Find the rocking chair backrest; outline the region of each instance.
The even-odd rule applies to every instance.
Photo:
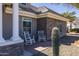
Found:
[[[28,39],[30,34],[28,33],[30,32],[24,32],[25,39]]]

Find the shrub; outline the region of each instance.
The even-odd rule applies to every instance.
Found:
[[[74,32],[79,33],[79,28],[73,28],[75,29],[70,29],[71,32]]]

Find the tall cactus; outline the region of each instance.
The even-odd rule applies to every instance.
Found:
[[[59,56],[59,29],[56,27],[55,26],[52,30],[51,38],[52,42],[53,52],[53,56]]]

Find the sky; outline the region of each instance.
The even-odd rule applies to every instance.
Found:
[[[44,6],[45,6],[54,11],[61,14],[62,13],[68,11],[73,12],[71,11],[75,11],[77,17],[79,17],[79,9],[66,6],[62,5],[56,5],[54,2],[53,4],[49,3],[33,3],[31,4],[37,7]]]

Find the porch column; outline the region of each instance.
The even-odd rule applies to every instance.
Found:
[[[0,3],[0,42],[5,42],[4,38],[3,37],[3,27],[2,29],[3,25],[2,21],[3,19],[2,18],[3,14],[2,16],[3,11],[2,8],[2,3]]]
[[[13,34],[12,39],[13,41],[17,40],[21,41],[19,40],[24,41],[20,38],[19,33],[19,4],[17,3],[13,3]]]

